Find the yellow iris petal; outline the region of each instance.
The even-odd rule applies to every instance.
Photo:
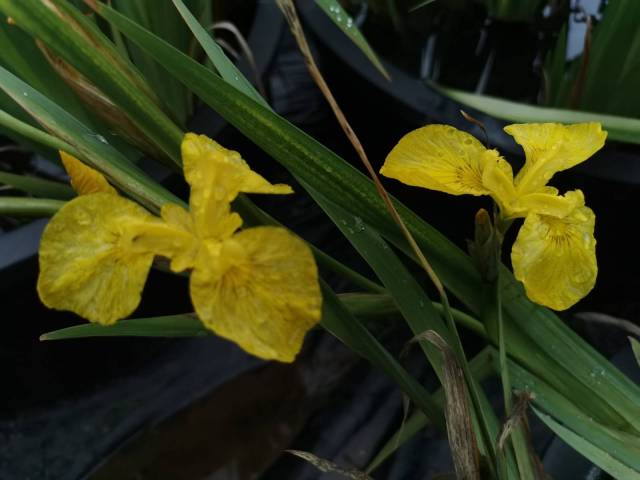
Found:
[[[185,177],[191,188],[190,207],[194,220],[196,232],[203,238],[224,238],[229,236],[228,227],[238,220],[229,220],[230,210],[229,205],[240,192],[249,193],[292,194],[291,187],[281,184],[272,185],[260,175],[252,171],[238,152],[227,149],[205,136],[187,133],[182,143],[182,155]]]
[[[487,149],[474,137],[467,133],[446,125],[429,125],[413,131],[404,136],[388,155],[380,173],[388,177],[396,179],[406,184],[436,190],[455,195],[467,194],[478,195],[486,195],[491,193],[483,184],[482,179],[485,167],[489,164],[497,164],[498,168],[510,171],[510,167],[506,161],[500,157],[497,151]]]
[[[85,164],[73,156],[63,151],[59,151],[60,156],[64,167],[70,178],[70,182],[74,190],[80,195],[84,195],[94,193],[103,192],[117,194],[116,190],[112,187],[101,173]]]
[[[133,243],[137,234],[147,226],[159,221],[136,203],[110,193],[98,193],[78,197],[61,208],[48,224],[42,236],[39,255],[40,271],[38,281],[38,292],[42,302],[50,308],[72,311],[91,321],[107,325],[132,313],[139,304],[140,298],[154,255],[134,247]]]
[[[596,240],[593,235],[595,220],[595,216],[589,208],[583,206],[575,209],[572,213],[561,219],[545,215],[531,214],[527,216],[514,244],[511,256],[515,277],[524,284],[527,295],[535,302],[557,310],[563,310],[569,308],[586,295],[594,286],[597,274],[597,265],[595,251]]]
[[[300,350],[306,333],[321,319],[321,298],[316,267],[311,251],[304,242],[284,229],[273,227],[259,227],[242,231],[224,242],[208,242],[191,277],[191,296],[196,312],[205,325],[219,335],[233,341],[246,351],[261,358],[292,362]]]
[[[508,125],[504,130],[513,137],[524,149],[526,158],[525,164],[516,177],[515,184],[519,194],[532,193],[545,186],[555,173],[572,167],[588,159],[603,146],[607,135],[599,123],[586,123],[570,125],[565,125],[554,123],[539,123]]]

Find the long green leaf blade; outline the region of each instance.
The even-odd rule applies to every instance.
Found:
[[[268,106],[264,98],[260,95],[246,78],[227,57],[222,49],[193,15],[181,0],[172,0],[174,5],[189,27],[211,61],[221,76],[231,85],[265,106]]]
[[[181,337],[206,336],[213,333],[206,329],[200,321],[192,315],[185,314],[137,319],[122,320],[110,326],[88,323],[74,326],[46,333],[40,336],[40,340],[63,340],[94,337],[116,337],[120,336],[149,337]]]
[[[629,467],[592,443],[586,438],[565,427],[550,416],[543,413],[534,407],[533,409],[536,414],[549,428],[570,446],[615,478],[627,480],[640,480],[640,471]]]
[[[443,94],[463,104],[498,118],[515,122],[550,122],[577,123],[595,121],[602,123],[603,127],[608,133],[610,139],[629,143],[640,144],[640,119],[616,116],[592,112],[577,111],[535,106],[501,99],[494,97],[470,93],[448,88],[437,87]]]

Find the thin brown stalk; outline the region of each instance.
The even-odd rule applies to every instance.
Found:
[[[384,202],[386,207],[393,219],[397,223],[403,234],[419,261],[438,291],[441,297],[446,295],[443,285],[428,261],[421,251],[419,247],[397,211],[390,197],[384,188],[376,172],[372,166],[362,145],[332,93],[316,63],[308,43],[292,0],[276,0],[288,23],[291,31],[298,44],[300,50],[311,75],[325,97],[345,134],[351,143],[374,183],[378,193]]]
[[[397,211],[390,197],[384,188],[376,172],[372,166],[361,143],[338,104],[316,63],[307,41],[294,4],[292,0],[276,0],[286,19],[312,77],[325,97],[345,134],[353,146],[373,181],[376,189],[391,216],[400,229],[407,242],[424,270],[437,290],[442,303],[447,325],[453,336],[453,346],[461,364],[464,376],[470,391],[474,406],[480,417],[481,433],[484,442],[490,452],[489,468],[493,470],[495,461],[494,445],[489,433],[487,420],[484,416],[480,400],[479,388],[471,375],[458,332],[452,316],[449,300],[443,285],[439,278],[422,252],[417,243]]]

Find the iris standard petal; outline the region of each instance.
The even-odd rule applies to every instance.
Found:
[[[526,158],[525,164],[515,177],[515,184],[519,194],[533,193],[548,183],[555,173],[572,167],[588,159],[604,145],[607,134],[601,127],[600,123],[593,122],[570,125],[566,125],[555,123],[541,123],[515,124],[507,126],[504,130],[524,149]]]
[[[528,297],[535,302],[557,310],[567,309],[588,294],[595,284],[597,273],[597,265],[595,251],[596,241],[593,235],[596,215],[588,208],[583,206],[575,209],[572,213],[561,219],[544,215],[532,214],[527,216],[514,244],[511,256],[515,277],[523,283]]]
[[[191,277],[191,296],[196,312],[205,325],[219,335],[236,343],[246,351],[261,358],[292,362],[300,350],[306,333],[321,319],[321,296],[316,265],[311,251],[302,240],[282,228],[270,227],[258,227],[242,231],[221,244],[211,243],[207,245],[207,254],[200,257]]]
[[[78,197],[61,208],[47,225],[41,239],[39,255],[40,271],[38,281],[38,293],[43,303],[50,308],[71,311],[91,321],[107,325],[127,316],[139,305],[141,294],[155,254],[133,247],[134,238],[148,225],[152,225],[159,221],[136,203],[110,193],[97,193]]]
[[[491,192],[482,183],[483,170],[488,163],[496,163],[500,169],[510,169],[508,163],[500,157],[497,151],[487,149],[473,136],[448,125],[429,125],[413,131],[404,136],[392,150],[387,157],[380,173],[388,177],[396,179],[406,184],[444,192],[455,195],[467,194],[478,195],[486,195]]]
[[[225,222],[229,214],[229,205],[240,192],[249,193],[287,194],[292,192],[291,186],[280,184],[272,185],[260,175],[252,171],[238,152],[226,149],[206,136],[187,133],[182,143],[182,155],[185,177],[191,188],[190,207],[194,220],[196,231],[204,238],[222,238],[229,233],[220,231],[220,223]]]
[[[63,151],[59,151],[60,156],[64,167],[70,178],[71,187],[80,195],[102,192],[117,194],[117,191],[112,187],[101,173],[85,164],[73,156]]]

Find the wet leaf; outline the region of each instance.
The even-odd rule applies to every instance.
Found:
[[[640,366],[640,342],[639,342],[635,339],[631,337],[629,337],[629,338],[634,355],[639,366]]]
[[[338,0],[315,0],[317,4],[326,14],[342,31],[356,45],[375,67],[389,82],[391,79],[384,66],[360,31],[352,18],[344,9]]]

